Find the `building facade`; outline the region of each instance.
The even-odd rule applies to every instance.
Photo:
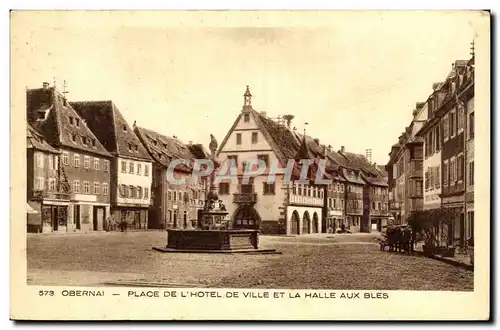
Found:
[[[67,180],[61,170],[60,157],[60,152],[48,144],[43,136],[28,124],[27,127],[27,199],[28,203],[37,213],[27,214],[27,231],[37,233],[43,232],[64,231],[64,225],[70,203],[70,188]]]
[[[418,102],[413,112],[413,118],[410,124],[400,136],[397,143],[391,147],[390,158],[388,163],[385,167],[389,175],[389,210],[392,214],[395,224],[406,224],[410,215],[414,212],[423,210],[424,206],[423,177],[423,170],[424,158],[423,149],[424,143],[423,138],[417,134],[424,125],[427,119],[427,107],[425,102]]]
[[[71,195],[69,204],[65,212],[67,216],[59,216],[57,228],[51,228],[60,232],[89,231],[104,230],[105,220],[110,211],[110,198],[109,194],[110,174],[110,161],[112,157],[106,150],[87,126],[85,122],[71,106],[64,96],[53,87],[49,87],[49,83],[44,83],[43,88],[27,90],[27,115],[28,123],[32,125],[35,130],[40,133],[49,144],[60,151],[60,170],[70,186]]]
[[[372,164],[362,164],[367,167],[362,169],[350,164],[350,159],[306,134],[300,134],[290,127],[290,119],[285,122],[268,117],[266,113],[260,113],[253,109],[250,91],[248,87],[244,95],[244,103],[241,111],[219,147],[218,156],[221,162],[233,161],[237,166],[237,172],[234,179],[228,178],[219,184],[219,196],[226,206],[232,219],[234,228],[257,228],[266,233],[284,234],[291,235],[332,231],[344,224],[348,228],[359,227],[362,214],[362,188],[365,183],[360,176],[363,170],[371,171]],[[295,175],[300,175],[299,159],[309,159],[312,164],[318,164],[321,159],[325,164],[325,176],[329,178],[331,184],[315,184],[315,175],[311,174],[307,183],[300,182],[292,176],[291,183],[284,180],[286,173],[293,169]],[[258,159],[263,160],[267,164],[266,171],[254,177],[248,182],[242,182],[245,164]],[[276,179],[269,182],[269,176]],[[316,165],[310,165],[313,170]],[[293,166],[287,171],[287,166]]]
[[[207,159],[209,155],[202,145],[193,143],[185,144],[176,137],[168,137],[151,130],[145,128],[134,126],[135,133],[153,160],[152,172],[151,205],[148,220],[149,228],[163,229],[174,228],[196,228],[200,212],[203,207],[207,189],[206,177],[196,181],[192,180],[193,162],[197,159]],[[188,160],[190,164],[182,164],[176,165],[171,175],[167,170],[173,160]]]
[[[148,212],[151,202],[150,194],[152,183],[152,160],[148,153],[115,104],[111,101],[86,101],[84,102],[71,102],[72,106],[85,121],[90,129],[106,149],[114,156],[110,163],[111,178],[110,182],[111,214],[116,223],[127,223],[127,227],[133,229],[148,229]],[[119,225],[114,228],[119,230]]]

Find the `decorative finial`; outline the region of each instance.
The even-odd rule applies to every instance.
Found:
[[[62,92],[65,96],[66,98],[66,94],[70,92],[67,90],[68,85],[67,87],[67,82],[65,79],[63,82],[63,90]]]

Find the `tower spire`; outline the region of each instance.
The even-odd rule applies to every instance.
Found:
[[[244,102],[242,110],[242,112],[250,112],[252,109],[251,98],[252,100],[252,95],[249,88],[249,85],[247,85],[246,88],[246,90],[243,96],[244,96]]]
[[[475,43],[474,38],[471,43],[470,52],[470,54],[473,58],[475,54]]]

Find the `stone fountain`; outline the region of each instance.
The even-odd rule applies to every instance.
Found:
[[[154,247],[153,249],[160,252],[187,252],[210,253],[280,253],[273,249],[259,249],[259,235],[258,230],[250,229],[233,229],[231,219],[228,219],[228,212],[222,200],[219,199],[216,185],[214,184],[217,166],[219,166],[216,155],[217,145],[215,138],[211,134],[211,140],[209,147],[214,168],[209,178],[209,191],[204,202],[203,210],[196,226],[192,229],[167,229],[168,239],[166,248],[162,248]]]

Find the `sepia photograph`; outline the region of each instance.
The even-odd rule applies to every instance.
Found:
[[[20,182],[11,195],[16,194],[17,216],[11,215],[11,236],[18,238],[19,249],[10,271],[23,274],[17,283],[47,306],[82,299],[85,306],[102,296],[111,299],[200,299],[243,298],[254,304],[280,298],[320,299],[317,304],[338,298],[399,304],[391,295],[404,292],[439,298],[441,294],[471,294],[466,304],[480,304],[488,316],[489,276],[489,126],[490,14],[486,11],[237,12],[139,11],[11,11],[11,31],[12,146],[13,174]],[[353,308],[351,303],[334,309]]]

